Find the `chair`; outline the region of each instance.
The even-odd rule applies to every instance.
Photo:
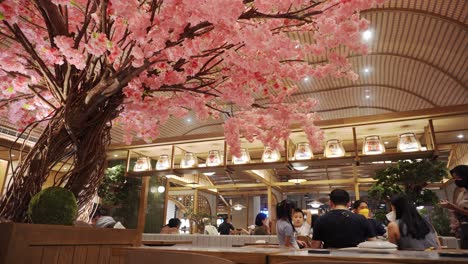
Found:
[[[235,264],[232,261],[225,259],[213,256],[192,253],[173,251],[165,251],[146,249],[132,249],[128,251],[126,264],[152,264],[156,263],[161,264],[191,263],[218,264]]]

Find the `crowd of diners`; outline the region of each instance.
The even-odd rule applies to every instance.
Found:
[[[385,217],[390,221],[386,227],[371,217],[367,201],[357,200],[351,204],[349,193],[342,189],[335,189],[329,195],[329,205],[331,210],[322,215],[311,215],[310,211],[296,208],[294,202],[285,199],[276,205],[276,231],[280,247],[303,248],[340,248],[355,247],[366,241],[386,240],[396,245],[401,250],[424,250],[441,248],[437,233],[432,224],[419,213],[414,203],[404,194],[397,194],[390,199],[391,210]],[[468,191],[468,165],[459,165],[450,171],[456,185],[460,189],[454,204],[445,200],[441,200],[439,205],[451,211],[457,224],[462,249],[468,249]],[[255,226],[248,230],[236,230],[226,216],[218,228],[211,225],[209,219],[205,219],[205,225],[204,234],[217,234],[226,235],[242,233],[257,235],[271,235],[271,222],[265,213],[258,213],[255,220]],[[160,233],[178,233],[180,222],[178,218],[172,218]]]

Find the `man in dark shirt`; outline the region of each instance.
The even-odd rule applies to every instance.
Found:
[[[358,244],[367,240],[375,240],[375,235],[369,223],[365,217],[361,215],[352,213],[348,209],[349,202],[350,200],[349,195],[345,190],[339,189],[334,189],[330,195],[330,203],[331,211],[319,217],[315,222],[313,228],[313,236],[311,246],[314,248],[320,248],[323,241],[323,248],[335,248],[356,247]]]
[[[229,235],[231,231],[235,229],[233,225],[229,222],[229,218],[224,216],[223,221],[220,225],[219,224],[218,231],[221,235]]]

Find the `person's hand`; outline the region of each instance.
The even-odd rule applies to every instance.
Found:
[[[307,243],[305,241],[297,240],[297,245],[298,243],[299,248],[303,248],[307,247]]]
[[[447,200],[441,200],[439,203],[440,206],[447,209],[451,210],[455,210],[457,207],[456,205],[452,203]]]

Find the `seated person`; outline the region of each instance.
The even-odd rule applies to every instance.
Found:
[[[334,189],[330,195],[330,203],[331,211],[319,217],[314,224],[313,231],[313,236],[311,244],[311,247],[316,248],[320,248],[323,241],[323,248],[335,248],[356,247],[358,244],[367,240],[375,240],[375,236],[369,223],[364,216],[350,212],[348,208],[350,200],[349,194],[345,190],[339,189]]]
[[[308,236],[310,235],[311,225],[311,212],[308,210],[304,210],[297,208],[294,211],[292,218],[293,224],[296,231],[297,236]],[[305,214],[306,216],[307,214],[306,221],[304,221]]]
[[[98,206],[92,218],[92,223],[95,227],[102,228],[114,228],[125,229],[125,228],[121,223],[116,221],[113,217],[105,215],[107,214],[105,209],[99,206]]]
[[[353,212],[359,214],[360,214],[367,218],[376,236],[383,236],[386,232],[384,225],[380,223],[376,220],[370,217],[369,215],[370,211],[369,211],[367,202],[363,200],[356,200],[353,204]]]
[[[263,213],[258,213],[255,220],[255,228],[253,234],[256,235],[270,235],[269,219],[268,219],[267,215]]]
[[[392,197],[391,202],[392,212],[395,212],[397,221],[389,223],[388,228],[388,233],[389,241],[397,245],[399,250],[425,250],[431,248],[436,249],[440,249],[440,244],[435,230],[432,225],[419,214],[412,201],[409,200],[405,194],[399,194]]]
[[[207,235],[218,235],[218,231],[216,227],[212,225],[211,226],[211,222],[209,218],[205,218],[203,219],[204,227],[204,234]]]
[[[235,230],[234,226],[230,223],[230,221],[228,217],[223,217],[223,222],[219,225],[218,230],[218,232],[222,235],[227,235],[231,234]]]
[[[173,219],[170,219],[167,225],[163,226],[160,232],[160,234],[179,234],[179,228],[181,224],[181,223],[180,219],[176,218],[171,218]]]

